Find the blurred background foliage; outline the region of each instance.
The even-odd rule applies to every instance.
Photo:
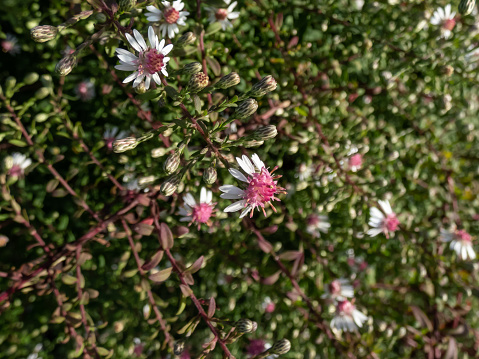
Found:
[[[206,60],[211,81],[233,71],[242,77],[240,85],[213,95],[213,101],[245,92],[260,78],[271,74],[278,82],[277,90],[260,99],[258,113],[247,121],[236,121],[237,132],[230,135],[240,137],[261,125],[276,124],[279,135],[256,148],[233,147],[225,156],[257,153],[270,169],[279,165],[280,183],[288,191],[275,208],[243,220],[221,212],[231,201],[220,199],[218,187],[234,181],[226,169],[218,166],[218,180],[210,187],[218,210],[212,226],[182,228],[178,213],[183,194],[190,192],[198,199],[204,169],[210,165],[209,155],[188,173],[176,194],[169,198],[158,194],[165,158],[187,133],[184,129],[164,132],[164,143],[158,136],[121,155],[111,152],[103,133],[114,126],[127,135],[138,135],[183,115],[167,96],[146,102],[128,86],[120,86],[126,73],[114,71],[116,47],[126,46],[111,26],[101,39],[83,52],[74,70],[66,78],[54,75],[55,65],[70,49],[74,49],[104,25],[95,14],[67,29],[49,43],[34,43],[28,31],[38,25],[57,25],[92,6],[83,1],[2,0],[0,38],[5,42],[9,33],[18,39],[19,52],[14,57],[9,50],[0,54],[0,84],[34,143],[29,145],[3,100],[0,109],[1,159],[19,151],[34,161],[24,176],[14,180],[4,174],[0,204],[0,233],[10,239],[0,250],[0,289],[5,292],[21,279],[10,274],[39,266],[45,259],[44,248],[35,245],[34,230],[53,250],[74,242],[142,194],[144,202],[133,207],[125,218],[132,229],[136,252],[146,262],[161,248],[151,224],[139,229],[138,222],[152,217],[158,207],[160,221],[169,225],[175,236],[172,254],[185,268],[204,255],[203,267],[194,276],[193,291],[207,310],[209,298],[215,297],[217,307],[215,317],[235,321],[245,317],[258,322],[258,330],[227,346],[237,358],[247,358],[252,339],[270,343],[287,337],[293,346],[285,358],[472,358],[478,356],[478,267],[475,262],[459,261],[453,251],[439,240],[440,228],[458,227],[478,236],[478,71],[474,51],[478,41],[477,15],[457,16],[451,39],[440,37],[441,28],[428,22],[435,10],[448,4],[444,1],[385,1],[239,0],[236,10],[241,12],[233,28],[205,35]],[[68,358],[88,354],[73,339],[66,343],[72,326],[89,348],[100,347],[98,354],[120,358],[173,358],[148,300],[148,286],[175,340],[186,336],[177,332],[199,313],[191,300],[184,297],[175,274],[159,285],[140,276],[122,221],[117,218],[82,245],[83,302],[91,333],[86,333],[80,315],[75,260],[71,259],[39,276],[39,281],[17,290],[1,303],[0,358]],[[342,333],[328,329],[335,307],[321,298],[325,286],[336,278],[348,278],[355,284],[356,307],[371,318],[358,333]],[[367,237],[369,208],[388,198],[401,224],[394,237]],[[186,341],[186,350],[196,358],[212,333],[203,321]],[[184,1],[191,14],[179,34],[209,27],[203,1],[200,19],[196,18],[197,1]],[[145,2],[140,2],[132,12],[118,16],[124,27],[133,19],[135,29],[146,35]],[[332,227],[318,239],[307,232],[308,217],[315,214],[327,215]],[[196,42],[191,53],[175,57],[169,64],[171,70],[202,58]],[[84,102],[75,89],[85,80],[92,83],[96,95]],[[184,158],[206,146],[200,135],[193,133]],[[347,166],[354,151],[362,155],[363,164],[355,173]],[[49,164],[68,182],[76,198],[52,175]],[[155,175],[154,182],[140,189],[132,180]],[[167,81],[185,87],[188,77],[177,75]],[[18,219],[12,197],[31,226]],[[271,243],[275,252],[265,253],[260,237]],[[165,255],[154,271],[172,266]],[[60,312],[55,288],[61,295],[64,313]],[[211,357],[223,357],[218,344]],[[106,174],[126,187],[122,192]],[[219,114],[220,118],[232,114],[231,108]],[[202,96],[203,109],[207,108],[206,96]],[[104,167],[94,164],[91,155]],[[455,11],[459,1],[451,3]]]

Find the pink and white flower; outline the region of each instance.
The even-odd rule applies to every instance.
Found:
[[[368,318],[368,317],[356,309],[355,305],[349,301],[345,300],[338,303],[336,307],[336,314],[329,325],[333,328],[340,330],[352,332],[362,327],[364,323]]]
[[[80,97],[81,100],[85,102],[90,100],[94,98],[95,96],[95,88],[93,83],[89,80],[87,80],[80,82],[75,88],[75,92],[78,97]]]
[[[158,85],[161,85],[160,72],[167,77],[166,65],[170,58],[165,56],[174,48],[172,44],[165,46],[165,41],[163,38],[160,43],[158,39],[151,25],[148,30],[148,37],[150,46],[148,46],[141,35],[137,30],[133,30],[133,37],[126,32],[126,37],[131,46],[138,52],[138,56],[131,52],[120,48],[115,49],[121,64],[115,66],[116,69],[123,71],[135,71],[122,82],[127,83],[133,81],[133,87],[136,87],[144,81],[145,88],[149,89],[152,78]]]
[[[14,56],[15,55],[19,54],[21,51],[20,45],[18,44],[18,40],[14,35],[10,34],[6,34],[6,38],[0,42],[1,48],[4,53],[8,53]]]
[[[240,158],[236,158],[237,162],[246,174],[246,176],[240,171],[236,169],[229,169],[229,172],[237,179],[247,184],[246,188],[242,189],[232,185],[224,185],[219,188],[223,193],[220,197],[226,199],[234,199],[238,201],[225,208],[223,212],[235,212],[241,210],[240,219],[251,211],[250,217],[252,217],[255,208],[261,208],[266,216],[264,208],[268,203],[276,213],[276,210],[271,202],[280,200],[275,196],[281,193],[286,193],[284,189],[278,186],[276,180],[282,176],[272,176],[272,173],[279,167],[275,167],[270,173],[256,153],[251,156],[252,163],[248,157],[244,155]]]
[[[229,8],[224,8],[206,7],[205,9],[208,11],[209,15],[208,21],[211,23],[217,22],[221,23],[223,31],[230,27],[233,27],[233,24],[229,21],[239,17],[240,13],[233,11],[237,4],[237,0],[232,3],[231,4],[231,0],[223,0]]]
[[[306,231],[310,234],[315,238],[320,238],[321,236],[321,232],[326,234],[331,226],[327,216],[323,215],[311,214],[313,215],[308,216],[307,220],[307,224]]]
[[[447,39],[452,36],[452,31],[455,26],[456,22],[454,18],[455,18],[456,13],[451,11],[451,4],[447,4],[444,9],[439,7],[433,14],[431,18],[430,23],[434,25],[441,26],[441,32],[443,38]]]
[[[24,155],[20,153],[14,153],[5,159],[5,167],[9,176],[14,177],[22,177],[24,173],[26,168],[32,164],[32,160],[28,158]]]
[[[450,242],[450,249],[453,249],[461,260],[472,260],[476,258],[476,255],[472,243],[472,236],[464,230],[455,230],[454,232],[450,232],[442,228],[440,238],[444,242]]]
[[[348,279],[341,278],[333,281],[327,286],[325,288],[325,293],[320,297],[324,299],[327,298],[331,299],[335,301],[343,301],[347,298],[354,298],[354,290]]]
[[[349,167],[352,172],[355,172],[361,168],[363,162],[362,155],[358,153],[356,153],[349,158]]]
[[[110,128],[106,129],[103,135],[103,140],[108,149],[111,150],[113,149],[113,144],[115,140],[120,139],[127,137],[128,133],[127,131],[120,131],[119,133],[119,128],[115,126]]]
[[[167,34],[170,39],[174,38],[175,34],[179,33],[179,29],[178,25],[182,26],[186,25],[185,21],[187,16],[190,14],[188,11],[182,11],[185,5],[181,0],[176,0],[171,3],[168,1],[164,1],[161,3],[165,6],[165,10],[160,10],[154,6],[150,5],[146,7],[149,12],[146,13],[147,20],[151,22],[160,22],[160,29],[164,38]]]
[[[216,203],[212,203],[212,192],[203,187],[202,186],[200,194],[200,201],[201,202],[197,203],[192,195],[189,193],[182,197],[185,203],[184,206],[180,208],[179,214],[183,216],[179,221],[186,222],[190,222],[190,225],[194,223],[198,225],[198,231],[202,224],[207,224],[209,227],[211,224],[210,218],[214,215],[214,208]]]
[[[381,233],[385,234],[386,238],[389,238],[389,233],[392,233],[396,231],[400,223],[392,209],[390,205],[388,200],[384,201],[379,200],[378,202],[382,210],[382,211],[375,207],[370,208],[370,215],[369,226],[374,228],[369,229],[367,233],[369,236],[374,237]]]

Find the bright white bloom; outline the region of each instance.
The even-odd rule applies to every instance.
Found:
[[[342,278],[333,281],[327,286],[325,288],[325,293],[320,298],[327,298],[331,299],[335,301],[343,301],[347,298],[354,298],[354,290],[348,279]]]
[[[80,82],[75,88],[75,92],[78,97],[80,97],[81,100],[85,102],[90,100],[94,98],[95,96],[95,88],[93,83],[89,80],[87,80]]]
[[[336,307],[336,316],[332,320],[330,324],[331,328],[334,328],[340,330],[353,332],[362,327],[363,323],[369,318],[355,308],[354,304],[347,300],[338,303]]]
[[[134,80],[133,87],[137,87],[144,79],[145,88],[149,90],[151,79],[161,86],[161,80],[159,74],[160,70],[163,75],[167,77],[166,65],[170,58],[165,56],[174,48],[172,44],[165,46],[165,41],[163,38],[160,43],[156,34],[151,26],[148,28],[148,37],[150,46],[148,47],[145,41],[141,35],[137,30],[133,30],[134,37],[127,33],[126,38],[133,48],[138,52],[138,56],[126,50],[119,48],[115,50],[120,61],[120,64],[115,66],[116,69],[123,71],[135,71],[122,82],[127,83]]]
[[[208,21],[211,23],[220,22],[224,31],[229,27],[234,27],[230,21],[239,17],[240,13],[238,12],[234,12],[233,10],[237,4],[237,0],[232,3],[231,4],[231,0],[223,0],[229,8],[222,8],[206,7],[205,9],[209,12],[209,16]]]
[[[471,235],[464,230],[455,230],[454,232],[450,232],[441,228],[441,232],[440,239],[444,242],[450,242],[450,248],[453,249],[461,260],[475,259],[476,255],[472,243],[472,239]]]
[[[19,177],[23,175],[26,168],[32,164],[32,160],[28,158],[24,155],[20,153],[14,153],[5,159],[5,167],[7,171],[9,176]]]
[[[190,13],[186,11],[182,11],[184,7],[184,3],[180,0],[176,0],[171,3],[168,1],[163,1],[162,3],[165,7],[164,11],[160,10],[154,6],[150,5],[146,7],[149,12],[146,13],[147,20],[151,22],[161,22],[160,27],[161,32],[163,37],[165,37],[167,33],[170,39],[174,38],[175,34],[179,33],[179,29],[178,25],[185,26],[186,24],[185,22],[186,18]]]
[[[113,146],[113,142],[118,139],[121,139],[127,137],[128,133],[127,131],[120,131],[119,133],[119,128],[115,126],[112,127],[107,129],[106,129],[103,135],[103,139],[106,145],[109,150],[112,150]]]
[[[251,156],[252,163],[248,157],[244,155],[240,158],[236,158],[239,165],[248,176],[236,169],[229,169],[229,172],[237,179],[247,184],[247,188],[244,190],[232,185],[226,185],[219,187],[220,191],[224,192],[220,198],[239,200],[225,208],[223,212],[235,212],[241,210],[240,219],[250,212],[250,217],[252,217],[254,209],[261,207],[265,215],[264,206],[269,203],[275,212],[276,210],[270,201],[280,201],[275,195],[286,192],[285,190],[277,185],[277,179],[282,176],[272,176],[272,174],[277,168],[276,166],[270,173],[256,153]]]
[[[184,206],[180,208],[179,214],[183,216],[179,221],[185,222],[196,223],[199,231],[201,224],[205,223],[209,226],[211,225],[210,218],[213,215],[215,204],[216,203],[212,203],[212,192],[203,187],[202,186],[200,194],[200,201],[201,202],[197,203],[192,195],[188,192],[183,198],[184,202]]]
[[[456,23],[454,18],[456,13],[451,11],[451,4],[447,4],[445,8],[439,8],[436,10],[431,18],[430,23],[434,25],[441,26],[441,31],[443,38],[447,39],[452,36],[452,31]]]
[[[326,234],[331,226],[327,216],[323,215],[311,214],[313,215],[308,216],[307,220],[307,224],[306,231],[310,234],[315,238],[320,238],[321,234],[321,232]]]
[[[9,53],[12,55],[16,55],[21,52],[21,48],[19,44],[18,45],[18,40],[14,35],[10,34],[6,34],[6,38],[7,39],[1,40],[0,44],[3,52],[5,53]]]
[[[311,177],[315,170],[315,167],[312,165],[308,165],[304,163],[301,163],[299,167],[297,173],[294,175],[301,181],[306,181]]]
[[[399,221],[397,218],[395,213],[393,212],[388,200],[384,201],[379,200],[378,202],[383,212],[382,212],[377,208],[373,206],[370,210],[370,215],[369,226],[373,227],[367,232],[369,236],[374,237],[381,233],[385,234],[386,238],[389,238],[389,232],[393,232],[396,231],[399,225]]]

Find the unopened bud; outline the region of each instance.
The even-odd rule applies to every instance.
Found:
[[[169,155],[165,162],[164,161],[164,166],[163,166],[165,173],[169,175],[173,173],[178,169],[180,162],[180,155],[179,151],[175,151],[173,154]]]
[[[270,75],[269,75],[265,77],[261,80],[261,81],[255,84],[250,91],[249,94],[254,97],[260,97],[270,92],[275,90],[277,86],[276,80]]]
[[[9,238],[3,235],[0,235],[0,247],[4,247],[9,242]]]
[[[144,82],[142,81],[139,85],[134,88],[135,92],[139,94],[144,94],[147,90]]]
[[[25,84],[30,85],[38,81],[39,77],[38,73],[32,72],[30,73],[29,73],[25,76],[23,81],[24,81]]]
[[[135,148],[138,144],[138,140],[134,137],[128,137],[123,139],[115,140],[113,143],[113,151],[116,153],[121,153]]]
[[[215,168],[214,167],[210,167],[206,169],[203,174],[203,179],[206,184],[210,185],[216,182],[217,176],[217,172]]]
[[[34,41],[37,42],[41,43],[49,41],[55,38],[58,33],[58,29],[54,26],[48,25],[45,25],[41,26],[36,26],[35,28],[31,29],[31,36]]]
[[[249,333],[254,331],[254,322],[248,319],[240,319],[240,320],[236,322],[235,327],[237,332],[242,333]]]
[[[46,97],[50,94],[50,90],[46,87],[42,87],[36,91],[34,97],[38,100],[44,99]]]
[[[264,126],[257,129],[254,133],[254,139],[258,140],[263,141],[276,137],[278,132],[277,131],[276,126],[272,125],[267,125],[269,126]]]
[[[271,353],[273,354],[280,355],[285,354],[289,352],[291,348],[291,344],[289,340],[287,339],[281,339],[274,344],[270,350]]]
[[[244,119],[252,115],[257,111],[258,105],[257,101],[251,98],[250,98],[240,103],[236,110],[235,115],[236,119]]]
[[[244,144],[242,145],[246,148],[256,147],[260,146],[264,144],[264,141],[252,140],[242,143]]]
[[[183,340],[179,340],[174,343],[174,354],[176,355],[180,355],[183,353],[185,346],[185,342]]]
[[[99,13],[94,14],[93,19],[99,23],[105,23],[107,20],[107,16],[102,12],[97,12]]]
[[[445,66],[441,69],[444,74],[448,77],[451,76],[454,72],[454,67],[450,65],[447,65]]]
[[[131,11],[136,4],[137,1],[135,0],[119,0],[119,7],[118,9],[120,13],[127,12]]]
[[[57,64],[55,68],[56,73],[60,75],[61,76],[67,76],[72,70],[76,65],[77,60],[75,55],[71,54],[62,58]]]
[[[193,75],[199,73],[201,70],[202,72],[202,67],[201,63],[197,62],[193,62],[184,66],[181,72],[184,74],[189,75]]]
[[[216,88],[221,89],[226,89],[230,87],[235,86],[240,83],[240,77],[236,72],[232,72],[232,73],[222,77],[215,85]]]
[[[189,79],[188,89],[190,93],[195,93],[199,92],[207,86],[209,81],[209,77],[205,74],[202,71],[191,76],[190,81]]]
[[[161,193],[166,196],[171,196],[177,189],[179,185],[180,181],[180,177],[178,175],[174,175],[170,177],[167,180],[161,184],[160,189]]]
[[[459,4],[458,9],[460,14],[466,16],[472,13],[474,9],[475,4],[475,0],[461,0]]]
[[[176,41],[175,46],[179,48],[181,48],[188,45],[193,43],[196,41],[196,37],[193,32],[188,32],[184,34]]]
[[[12,90],[15,86],[17,82],[15,77],[11,76],[10,76],[6,78],[5,82],[5,86],[7,90]]]

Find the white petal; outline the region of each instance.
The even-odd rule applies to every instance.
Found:
[[[242,158],[238,158],[238,156],[236,159],[241,168],[247,173],[250,174],[254,174],[255,172],[255,170],[249,158],[245,155],[243,155]]]
[[[227,194],[242,195],[244,194],[244,191],[241,189],[233,185],[224,185],[219,187],[220,191],[227,193]]]
[[[154,31],[153,27],[150,26],[148,30],[148,36],[151,48],[157,49],[156,48],[158,44],[158,38]]]
[[[132,81],[137,78],[138,74],[138,72],[133,72],[135,73],[130,74],[128,77],[123,80],[123,83],[127,83]]]
[[[148,48],[147,45],[144,39],[140,33],[135,29],[134,28],[133,33],[135,38],[138,43],[142,48],[145,52]]]
[[[367,231],[367,234],[372,237],[374,237],[378,235],[384,231],[381,229],[376,228],[372,228]]]
[[[238,12],[231,12],[233,13],[229,13],[227,16],[227,18],[233,20],[239,17],[240,15],[240,13]]]
[[[145,77],[145,75],[143,74],[137,77],[133,83],[133,87],[137,87],[143,80]]]
[[[146,90],[148,90],[150,86],[151,79],[151,75],[147,75],[145,79],[145,86]]]
[[[388,215],[393,213],[393,212],[388,200],[384,201],[379,200],[378,202],[381,207],[386,214]]]
[[[242,213],[241,213],[239,218],[242,218],[246,216],[252,209],[251,205],[250,207],[249,205],[247,208],[242,211]]]
[[[196,204],[196,202],[193,196],[189,193],[187,193],[183,198],[184,202],[190,206],[190,207],[194,207]]]
[[[245,200],[240,200],[242,201],[238,201],[230,205],[224,209],[224,212],[235,212],[240,210],[243,209],[246,202]]]
[[[232,175],[239,180],[244,182],[248,182],[247,178],[238,170],[236,169],[231,168],[233,169],[229,169],[229,171],[231,174]]]
[[[162,11],[155,7],[156,6],[150,5],[146,7],[147,10],[153,13],[158,14],[162,14]]]
[[[200,193],[200,203],[206,203],[206,188],[202,187]]]
[[[126,33],[125,35],[128,41],[134,49],[138,51],[139,52],[143,51],[142,50],[141,46],[139,45],[135,39],[130,34]]]
[[[188,216],[180,218],[180,222],[191,222],[192,218],[191,216]]]
[[[161,52],[164,46],[165,42],[165,41],[163,38],[159,43],[157,47],[155,48],[160,52]]]
[[[161,85],[161,83],[162,85],[161,80],[158,74],[158,73],[156,73],[152,75],[153,80],[159,85]]]
[[[251,157],[252,160],[258,170],[260,170],[265,167],[264,163],[262,162],[257,154],[253,154]]]
[[[235,2],[231,3],[231,5],[229,5],[227,9],[228,11],[228,13],[232,11],[233,11],[233,10],[236,6],[237,5],[237,1],[233,1]]]
[[[136,71],[138,67],[138,66],[126,64],[115,65],[115,69],[123,71]]]

